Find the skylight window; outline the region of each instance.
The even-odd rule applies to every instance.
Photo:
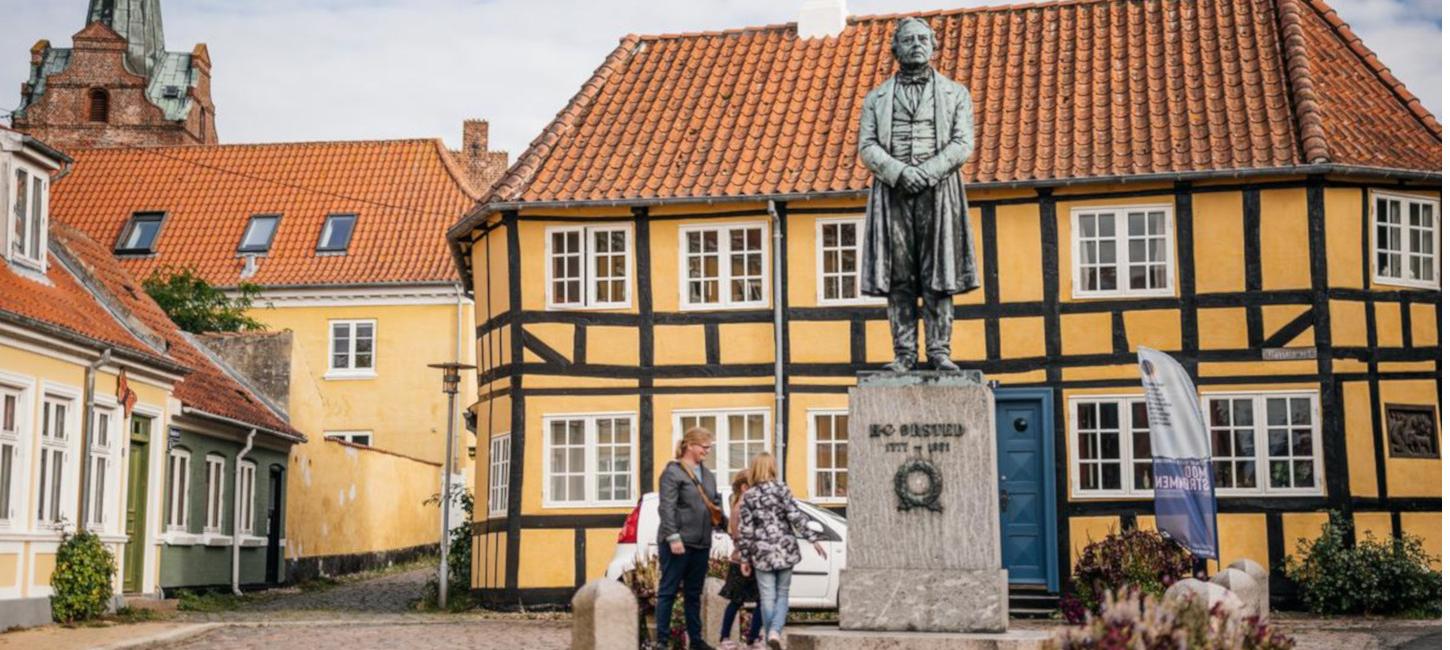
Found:
[[[238,251],[245,253],[261,253],[266,252],[270,249],[281,215],[253,215],[249,221],[243,236]]]
[[[348,249],[356,220],[356,215],[348,214],[328,215],[324,224],[319,241],[317,251],[322,252],[344,252]]]
[[[156,244],[164,217],[164,213],[136,213],[126,227],[116,248],[116,254],[147,254],[154,253]]]

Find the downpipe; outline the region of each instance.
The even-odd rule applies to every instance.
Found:
[[[240,516],[242,507],[241,472],[241,464],[253,448],[254,439],[257,431],[254,427],[249,432],[245,446],[237,455],[234,462],[234,502],[233,513],[231,565],[231,583],[233,595],[241,596],[240,583],[240,560],[241,538]],[[255,490],[256,477],[254,472],[253,479],[253,486]]]
[[[784,390],[785,376],[783,341],[784,337],[784,309],[782,257],[783,239],[778,201],[772,200],[767,203],[772,231],[772,307],[774,327],[774,390],[775,418],[774,425],[775,453],[778,474],[783,480],[785,476],[785,442],[783,438],[785,411],[785,394]]]

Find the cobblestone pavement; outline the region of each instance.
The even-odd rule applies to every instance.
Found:
[[[465,621],[435,622],[427,621],[393,622],[376,624],[353,621],[328,621],[281,623],[263,625],[235,624],[194,637],[178,644],[162,646],[170,650],[223,648],[245,650],[318,650],[324,648],[344,648],[348,650],[362,650],[407,648],[466,649],[472,650],[565,649],[570,646],[570,630],[566,621],[496,620],[470,618]]]

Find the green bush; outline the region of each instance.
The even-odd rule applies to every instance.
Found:
[[[1159,596],[1173,583],[1190,573],[1192,569],[1192,557],[1182,546],[1156,531],[1131,530],[1112,534],[1100,541],[1090,543],[1083,551],[1073,575],[1074,594],[1064,599],[1061,607],[1064,615],[1070,622],[1080,623],[1087,613],[1097,611],[1106,595],[1131,586],[1146,595]]]
[[[68,624],[97,617],[105,613],[112,599],[112,582],[117,570],[115,558],[94,533],[82,530],[74,534],[64,534],[56,556],[56,565],[50,581],[53,592],[51,603],[53,619],[58,622]]]
[[[1370,533],[1353,546],[1348,543],[1351,533],[1342,514],[1333,513],[1316,540],[1299,539],[1297,559],[1287,562],[1287,574],[1298,586],[1300,599],[1312,611],[1319,614],[1372,614],[1432,617],[1439,615],[1441,598],[1441,574],[1429,567],[1433,560],[1425,551],[1419,538],[1410,536],[1397,540],[1379,541]]]
[[[473,542],[472,525],[474,506],[473,492],[464,487],[456,487],[451,493],[452,499],[464,512],[463,520],[450,530],[450,539],[448,559],[448,609],[455,612],[473,609],[476,604],[472,594],[471,572],[472,568],[472,546]],[[436,607],[438,580],[436,573],[431,574],[425,584],[422,603],[431,603]],[[442,498],[438,493],[423,503],[427,506],[437,507]]]
[[[1102,604],[1096,615],[1089,614],[1085,624],[1063,629],[1058,634],[1058,647],[1064,650],[1124,650],[1186,648],[1209,650],[1288,650],[1294,647],[1293,639],[1273,629],[1256,617],[1233,617],[1217,607],[1210,609],[1192,597],[1162,603],[1156,597],[1141,594],[1135,586],[1104,594]]]
[[[192,333],[256,331],[265,329],[263,324],[247,315],[247,311],[260,294],[260,286],[244,282],[238,285],[235,298],[220,289],[213,287],[190,268],[165,266],[153,271],[142,283],[143,288],[181,329]]]

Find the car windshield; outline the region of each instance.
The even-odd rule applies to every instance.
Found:
[[[812,515],[820,517],[842,525],[846,524],[847,520],[835,512],[806,503],[799,502],[800,506]]]

